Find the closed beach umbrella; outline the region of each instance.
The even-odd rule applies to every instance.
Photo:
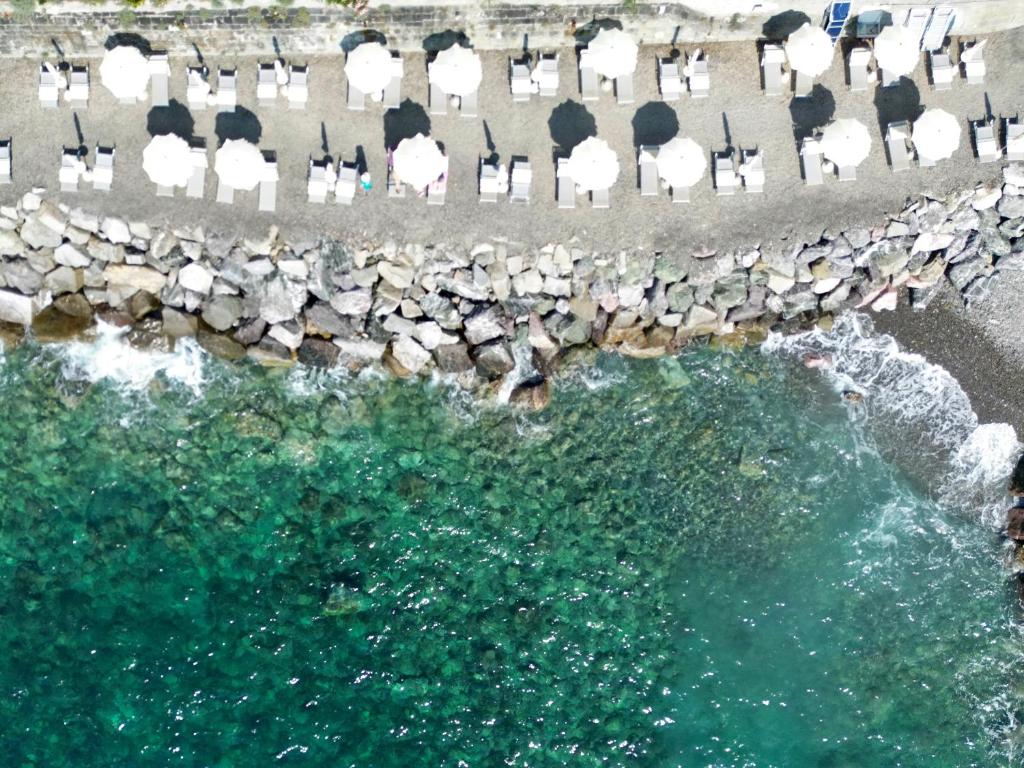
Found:
[[[254,189],[266,174],[264,157],[256,145],[241,139],[233,139],[225,142],[216,152],[214,169],[219,179],[227,185],[238,190],[247,191]]]
[[[809,77],[818,77],[830,67],[833,59],[834,51],[832,40],[824,30],[806,23],[802,27],[789,36],[785,44],[785,52],[791,68]]]
[[[143,151],[143,169],[152,181],[158,185],[170,187],[183,187],[187,185],[192,171],[191,151],[187,142],[182,137],[172,134],[154,136]]]
[[[384,46],[376,42],[367,42],[361,44],[349,53],[344,69],[348,81],[354,88],[363,93],[375,93],[383,90],[388,84],[391,78],[391,54]]]
[[[691,138],[676,137],[660,147],[657,155],[656,162],[659,176],[667,182],[671,187],[690,187],[694,185],[704,176],[707,166],[707,158],[702,148]]]
[[[601,76],[612,79],[633,73],[637,65],[638,47],[635,41],[622,30],[613,28],[602,28],[588,46],[589,57],[594,70]]]
[[[145,92],[150,78],[150,70],[148,61],[138,48],[130,46],[117,46],[107,51],[100,66],[101,83],[118,99],[140,98]]]
[[[840,167],[846,167],[857,166],[867,158],[871,148],[871,138],[867,127],[857,120],[848,118],[836,120],[825,128],[820,142],[820,146],[825,157]]]
[[[604,140],[593,137],[589,137],[574,148],[568,162],[568,174],[581,192],[609,189],[617,179],[619,172],[619,163],[615,153]]]
[[[445,170],[446,164],[445,158],[435,141],[421,133],[411,138],[403,139],[393,153],[393,165],[395,174],[402,182],[410,184],[414,189],[421,190],[438,179]]]
[[[948,159],[959,146],[961,137],[961,126],[953,115],[941,109],[927,109],[920,118],[913,122],[911,140],[919,155],[932,160]]]
[[[913,32],[907,27],[895,25],[889,25],[874,39],[874,53],[878,66],[896,76],[905,76],[910,74],[916,67],[920,59],[919,34]]]
[[[429,82],[437,86],[446,94],[453,96],[465,96],[477,90],[482,79],[482,64],[479,56],[471,49],[457,45],[440,52],[430,66],[428,78]]]

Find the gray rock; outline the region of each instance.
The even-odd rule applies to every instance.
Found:
[[[14,232],[7,230],[0,230],[0,256],[19,256],[23,255],[26,249],[26,245],[20,237]]]
[[[214,276],[207,268],[197,262],[193,262],[181,268],[178,274],[178,284],[187,290],[203,295],[208,295],[212,288]]]
[[[382,261],[377,264],[377,271],[381,279],[396,288],[403,290],[410,288],[412,286],[415,275],[414,269],[408,266]]]
[[[82,269],[73,269],[66,266],[62,266],[46,274],[43,285],[54,295],[78,292],[84,287],[84,275]]]
[[[358,362],[373,362],[381,359],[386,349],[386,344],[366,338],[336,338],[332,341],[339,349],[340,353],[344,358]]]
[[[158,260],[165,258],[178,244],[178,238],[170,232],[166,230],[159,230],[151,241],[149,250],[152,257]]]
[[[158,271],[150,267],[119,264],[109,264],[102,272],[109,286],[132,288],[138,290],[144,290],[153,294],[159,294],[167,282],[167,277]]]
[[[686,319],[683,326],[685,330],[695,334],[711,333],[718,327],[719,323],[718,315],[714,310],[699,304],[692,305],[686,315]]]
[[[448,345],[442,345],[433,350],[433,356],[438,370],[447,373],[459,373],[473,369],[474,365],[472,360],[469,356],[467,345],[459,343]]]
[[[227,331],[236,325],[242,314],[242,302],[234,296],[216,296],[204,303],[202,313],[202,319],[215,330],[222,331]]]
[[[733,254],[724,254],[706,258],[692,259],[688,275],[688,282],[692,285],[708,285],[731,273],[735,266],[735,260]]]
[[[8,290],[0,290],[0,320],[11,323],[31,326],[35,312],[34,303],[30,297]]]
[[[246,355],[251,359],[261,365],[269,367],[287,367],[293,364],[291,351],[287,346],[270,336],[266,336],[258,341],[256,345],[249,347],[246,351]]]
[[[33,248],[55,248],[62,243],[62,234],[55,231],[40,221],[39,217],[35,215],[30,215],[25,220],[20,230],[20,237],[26,244]]]
[[[25,260],[17,260],[4,263],[0,267],[0,274],[8,287],[14,288],[25,294],[35,294],[43,287],[43,275],[36,271]]]
[[[515,368],[515,362],[509,347],[504,341],[492,341],[485,344],[473,347],[472,354],[476,370],[481,376],[492,380],[498,378],[511,371]]]
[[[666,283],[675,283],[682,280],[687,276],[691,262],[691,255],[683,253],[662,253],[657,258],[654,267],[654,276]]]
[[[431,354],[427,351],[417,342],[409,336],[401,336],[391,342],[391,355],[403,368],[413,374],[420,372],[431,359]]]
[[[372,311],[375,316],[387,315],[396,312],[403,297],[403,291],[388,284],[382,282],[378,287],[372,307]]]
[[[54,252],[54,258],[57,264],[68,267],[77,268],[83,268],[89,266],[91,260],[85,255],[70,243],[63,243],[56,248]]]
[[[94,259],[110,263],[123,263],[125,258],[125,250],[123,246],[112,244],[94,237],[89,240],[86,246],[87,253]]]
[[[307,366],[330,369],[335,366],[340,355],[340,349],[332,343],[322,339],[306,338],[298,349],[297,358],[300,363]]]
[[[164,307],[161,312],[162,320],[162,329],[164,334],[172,338],[182,338],[196,335],[198,328],[198,321],[194,316],[180,312],[172,308]]]
[[[784,319],[790,319],[799,315],[805,312],[811,312],[817,309],[818,305],[818,297],[813,291],[807,290],[791,293],[783,296],[784,306],[782,314]]]
[[[910,255],[905,247],[892,240],[884,240],[869,248],[868,265],[874,279],[888,277],[899,273],[909,262]]]
[[[997,275],[980,276],[968,285],[963,291],[963,297],[968,306],[975,303],[979,303],[985,300],[990,294],[992,290]]]
[[[91,305],[87,299],[80,293],[73,293],[59,296],[55,298],[53,306],[57,310],[71,317],[84,318],[91,318],[93,314],[93,310]]]
[[[447,298],[434,292],[425,294],[418,302],[425,316],[437,322],[443,328],[447,330],[456,330],[461,328],[462,320],[458,308]]]
[[[747,300],[747,288],[748,282],[745,273],[734,273],[721,279],[715,283],[711,299],[714,307],[720,314],[728,309],[741,305]]]
[[[423,347],[429,351],[433,350],[439,346],[447,344],[453,344],[459,342],[459,337],[454,334],[445,332],[435,321],[427,320],[416,324],[413,330],[412,335]]]
[[[307,324],[307,332],[312,334],[325,333],[335,336],[348,337],[352,335],[354,330],[352,320],[337,313],[329,304],[322,302],[317,302],[306,311],[305,316]]]
[[[845,283],[841,283],[827,295],[821,298],[820,303],[821,312],[836,312],[840,310],[849,297],[851,289],[849,285]]]
[[[296,320],[292,319],[272,325],[267,332],[267,336],[277,341],[290,350],[298,349],[302,342],[304,337],[304,332],[303,328]]]
[[[120,218],[112,217],[108,217],[102,220],[100,227],[100,234],[109,242],[115,244],[126,244],[130,242],[132,238],[128,224]]]
[[[865,228],[860,228],[856,229],[848,230],[843,233],[853,248],[858,250],[866,247],[871,241],[871,234],[869,230]]]
[[[250,346],[256,344],[262,337],[267,326],[266,321],[258,317],[246,321],[242,321],[233,334],[234,339],[243,345]]]
[[[512,279],[512,286],[517,295],[522,296],[540,293],[543,289],[544,285],[544,277],[537,269],[530,269],[515,275]]]
[[[466,339],[471,345],[476,346],[497,338],[505,336],[507,331],[507,319],[499,306],[493,305],[483,310],[475,313],[464,320],[464,330]]]
[[[988,264],[983,259],[978,258],[967,261],[961,262],[951,267],[947,273],[950,281],[957,289],[961,291],[988,268]]]
[[[307,294],[305,284],[279,276],[267,282],[259,296],[259,316],[271,324],[280,323],[295,318],[306,303]]]
[[[352,316],[361,316],[367,314],[373,306],[373,295],[369,289],[360,289],[339,293],[331,297],[330,304],[333,309],[341,315]]]
[[[387,315],[381,326],[391,334],[400,335],[412,336],[417,324],[410,320],[404,318],[397,314]]]

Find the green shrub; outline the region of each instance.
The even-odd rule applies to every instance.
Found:
[[[11,0],[12,9],[12,14],[15,20],[23,21],[30,20],[36,9],[36,0]]]
[[[308,27],[311,23],[311,17],[308,9],[304,8],[298,8],[293,17],[293,22],[296,27]]]
[[[118,25],[122,28],[130,28],[135,26],[137,22],[137,14],[130,8],[125,8],[118,12]]]

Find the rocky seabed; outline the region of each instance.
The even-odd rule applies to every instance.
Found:
[[[706,336],[756,337],[782,322],[802,326],[848,307],[893,310],[904,288],[914,308],[924,309],[946,281],[969,303],[985,297],[1001,270],[1024,268],[1024,165],[1005,166],[1001,185],[982,186],[942,200],[923,196],[878,226],[824,233],[816,243],[756,245],[736,253],[681,247],[677,252],[632,251],[596,252],[575,239],[534,250],[504,239],[467,246],[282,239],[273,227],[263,239],[228,239],[192,226],[162,227],[96,215],[47,199],[41,190],[24,195],[16,206],[0,207],[0,320],[9,324],[8,340],[27,329],[42,342],[85,334],[97,318],[133,328],[130,339],[155,346],[193,335],[206,351],[232,360],[248,357],[267,365],[359,366],[382,363],[401,376],[417,375],[432,370],[465,375],[465,381],[498,380],[522,366],[524,356],[541,375],[568,348],[602,346],[635,356],[658,356]]]

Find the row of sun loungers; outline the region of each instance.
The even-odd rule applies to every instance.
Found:
[[[307,193],[309,203],[325,204],[329,194],[333,191],[335,203],[345,205],[351,205],[354,199],[358,177],[356,164],[349,162],[341,162],[335,172],[333,166],[327,159],[319,160],[309,159],[309,175]],[[330,182],[328,178],[328,171],[333,172],[335,181]]]

